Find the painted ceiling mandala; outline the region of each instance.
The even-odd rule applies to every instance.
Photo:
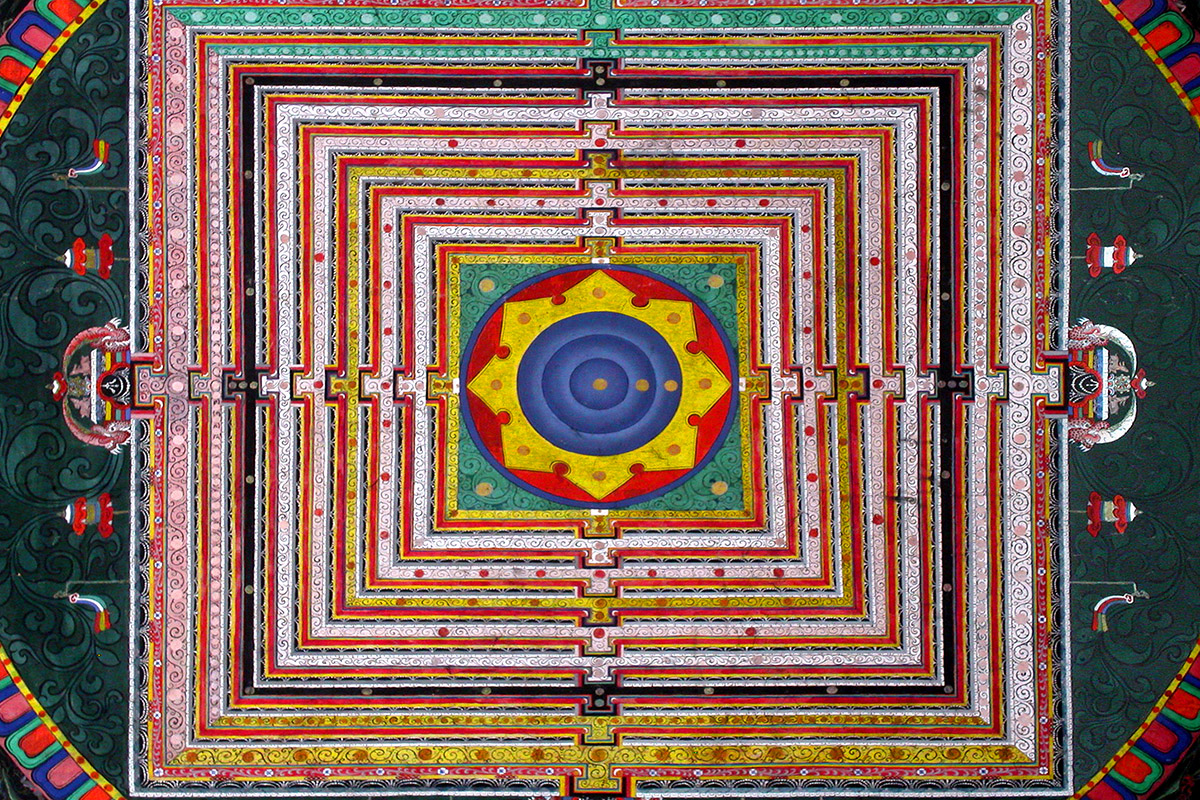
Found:
[[[199,797],[545,798],[1037,797],[1139,800],[1192,796],[1200,739],[1200,427],[1200,43],[1187,8],[1169,1],[783,3],[777,0],[368,1],[41,0],[9,9],[0,55],[0,741],[0,795],[57,800]]]

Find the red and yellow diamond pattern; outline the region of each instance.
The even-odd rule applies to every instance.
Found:
[[[502,471],[542,494],[573,503],[629,503],[664,490],[692,472],[718,446],[736,407],[732,349],[705,309],[681,289],[643,272],[585,267],[539,279],[502,300],[484,320],[465,357],[466,410],[476,438]],[[522,380],[539,351],[551,348],[550,365],[534,378]]]

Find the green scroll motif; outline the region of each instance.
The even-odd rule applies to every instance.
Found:
[[[124,0],[108,0],[49,62],[0,139],[0,640],[26,682],[72,743],[107,777],[121,781],[127,751],[128,556],[128,461],[76,440],[67,431],[49,386],[67,342],[82,328],[128,316],[127,78],[127,7]],[[77,536],[62,515],[65,507],[80,497],[92,497],[107,491],[119,510],[111,538],[101,538],[94,529]],[[110,279],[73,273],[61,259],[77,237],[93,245],[105,233],[115,241],[115,261]],[[91,610],[66,600],[68,591],[104,598],[113,627],[96,633]],[[110,144],[107,166],[85,179],[65,180],[69,169],[88,163],[96,138]]]
[[[1194,558],[1200,547],[1200,361],[1200,151],[1195,124],[1146,55],[1097,2],[1077,2],[1073,5],[1075,46],[1072,67],[1072,142],[1067,158],[1076,191],[1072,192],[1070,254],[1083,255],[1090,232],[1109,239],[1122,234],[1143,257],[1122,274],[1091,278],[1081,258],[1072,259],[1071,321],[1083,317],[1120,328],[1136,343],[1140,364],[1156,384],[1139,403],[1137,424],[1122,440],[1085,452],[1070,453],[1070,509],[1083,509],[1092,490],[1106,497],[1121,493],[1142,511],[1123,535],[1088,536],[1079,513],[1071,514],[1075,775],[1084,784],[1137,728],[1190,652],[1200,632],[1200,563]],[[1091,610],[1100,589],[1088,582],[1132,580],[1150,596],[1113,615],[1106,633],[1091,631]],[[1145,177],[1124,191],[1096,191],[1084,188],[1106,186],[1088,163],[1087,142],[1103,140],[1106,154]]]

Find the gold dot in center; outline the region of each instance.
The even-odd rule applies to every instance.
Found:
[[[715,289],[720,288],[724,285],[724,279],[719,275],[714,274],[709,277],[707,282],[710,287]]]
[[[712,385],[712,381],[706,378],[705,379],[701,379],[698,383],[699,388],[703,390],[709,389]]]
[[[676,444],[673,444],[667,447],[667,453],[672,456],[677,455],[681,452],[680,446]]]
[[[598,391],[602,391],[606,389],[608,385],[606,380],[602,378],[598,378],[594,380],[592,385],[594,390]]]
[[[525,456],[529,454],[531,450],[526,446],[522,445],[517,447],[517,451],[518,455]]]
[[[603,288],[597,287],[592,290],[592,295],[598,299],[605,297],[606,292]]]
[[[674,392],[679,388],[679,384],[674,380],[667,380],[663,385],[665,390],[669,392]]]
[[[672,312],[666,318],[668,323],[673,324],[677,324],[681,319],[680,315]]]
[[[528,324],[531,320],[530,315],[526,313],[522,313],[518,315],[517,319],[520,324]]]
[[[640,379],[635,382],[635,387],[637,391],[644,392],[649,390],[650,386],[649,382],[644,379]]]
[[[475,488],[476,493],[480,496],[485,497],[489,496],[492,492],[493,488],[491,484],[486,482],[480,482]]]
[[[714,481],[709,488],[714,495],[719,496],[725,494],[729,488],[727,483],[723,481]]]
[[[602,471],[595,471],[592,476],[594,480],[599,481],[604,481],[606,477],[606,473]]]
[[[489,384],[492,390],[496,391],[500,390],[502,386],[502,382],[499,380],[494,380]]]
[[[484,293],[489,293],[495,289],[495,282],[489,278],[480,279],[478,286],[479,290]]]

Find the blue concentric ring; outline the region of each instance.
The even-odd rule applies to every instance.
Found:
[[[571,452],[601,457],[633,451],[654,439],[670,422],[679,406],[680,365],[668,342],[649,325],[628,315],[612,312],[586,312],[560,320],[540,333],[522,355],[517,380],[517,393],[523,415],[548,442]]]

